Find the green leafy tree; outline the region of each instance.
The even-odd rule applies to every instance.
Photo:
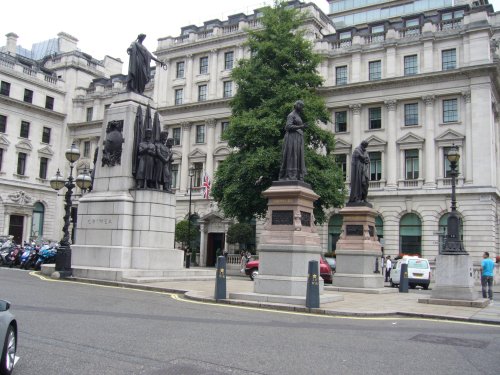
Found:
[[[307,172],[305,179],[320,197],[315,203],[314,213],[317,223],[325,221],[325,209],[343,204],[345,194],[343,176],[333,156],[334,138],[332,133],[317,124],[328,121],[329,117],[324,101],[315,90],[323,83],[316,69],[322,58],[313,51],[312,44],[304,38],[300,28],[303,18],[299,10],[287,7],[284,2],[275,2],[274,7],[263,8],[263,15],[260,19],[263,26],[261,30],[249,30],[247,43],[251,52],[251,58],[241,60],[232,72],[232,77],[239,89],[231,101],[232,116],[229,128],[224,134],[229,146],[235,149],[221,164],[217,171],[212,191],[213,196],[227,217],[237,218],[242,223],[254,217],[261,218],[267,213],[267,200],[260,195],[278,178],[281,161],[281,154],[286,118],[296,100],[301,99],[305,102],[304,114],[305,121],[309,126],[305,133],[305,157]]]
[[[247,250],[246,249],[248,243],[251,242],[255,235],[253,228],[250,224],[246,223],[237,223],[230,226],[227,233],[227,242],[231,244],[237,243],[243,246],[243,249]]]
[[[183,248],[185,250],[191,247],[196,240],[199,233],[199,228],[195,225],[192,222],[189,230],[189,224],[188,220],[182,220],[177,223],[175,229],[175,241],[181,243]],[[191,246],[187,246],[189,242],[191,242]]]

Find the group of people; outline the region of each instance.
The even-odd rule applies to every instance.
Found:
[[[140,189],[160,189],[160,185],[166,191],[171,192],[172,178],[171,170],[173,158],[172,145],[173,147],[173,139],[168,137],[168,132],[163,130],[160,134],[160,139],[155,143],[153,143],[152,136],[152,129],[146,129],[143,141],[139,143],[137,155],[138,155],[138,166],[136,176],[136,187]]]

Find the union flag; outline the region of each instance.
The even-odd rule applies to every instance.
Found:
[[[205,199],[209,199],[210,192],[211,188],[211,182],[209,177],[206,171],[203,177],[203,181],[202,185],[203,191],[203,196]]]

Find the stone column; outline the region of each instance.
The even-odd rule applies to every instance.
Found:
[[[436,155],[435,145],[434,138],[435,140],[434,109],[435,96],[433,95],[422,97],[425,104],[425,162],[424,166],[425,170],[425,177],[424,188],[429,189],[436,189],[436,175],[435,177],[436,161],[435,159]]]
[[[182,151],[181,168],[180,191],[185,192],[187,191],[189,175],[189,156],[191,137],[190,138],[191,124],[188,122],[181,123],[182,129]]]
[[[354,104],[349,106],[351,110],[352,114],[352,124],[351,128],[352,138],[352,147],[353,149],[359,145],[361,141],[362,128],[361,123],[361,111],[362,105],[360,104]]]
[[[387,172],[387,179],[386,190],[393,190],[397,189],[397,180],[396,182],[397,166],[396,138],[397,128],[396,120],[396,116],[397,100],[389,100],[385,102],[388,112],[387,139],[387,164],[385,168],[384,168]]]
[[[186,76],[185,98],[185,103],[189,103],[194,101],[192,97],[193,81],[193,75],[194,77],[193,68],[193,59],[191,54],[187,54],[186,57],[185,78]]]
[[[422,73],[426,73],[435,71],[434,70],[434,58],[433,41],[431,40],[425,40],[424,42],[423,67]],[[418,65],[422,66],[422,63]]]
[[[465,173],[465,184],[473,184],[473,171],[472,150],[473,146],[472,137],[473,128],[472,124],[471,109],[471,91],[470,90],[462,92],[465,103],[465,117],[464,121],[465,127]]]
[[[201,221],[200,224],[200,266],[206,267],[206,226],[204,221]]]
[[[351,77],[351,83],[355,83],[360,81],[361,79],[360,75],[361,69],[361,54],[360,52],[356,52],[352,54],[352,58]]]
[[[217,75],[218,67],[218,50],[216,49],[212,49],[211,52],[211,56],[209,64],[210,77],[209,94],[209,98],[213,100],[216,96],[217,91],[217,87],[218,73]]]
[[[212,118],[205,120],[205,124],[207,128],[207,153],[206,164],[205,168],[206,172],[210,178],[213,179],[214,164],[213,162],[214,158],[213,157],[215,141],[215,134],[216,120]]]
[[[388,78],[397,76],[396,75],[396,48],[393,46],[387,48],[387,52],[386,57],[387,55],[386,66],[386,77]]]

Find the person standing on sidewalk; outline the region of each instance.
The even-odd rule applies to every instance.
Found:
[[[487,295],[491,302],[493,299],[493,294],[492,289],[494,264],[493,260],[489,258],[489,252],[484,252],[483,257],[481,264],[481,274],[482,296],[483,298],[487,298]]]
[[[392,263],[390,255],[388,255],[386,260],[385,281],[386,282],[388,282],[390,277],[390,273],[392,268]]]

